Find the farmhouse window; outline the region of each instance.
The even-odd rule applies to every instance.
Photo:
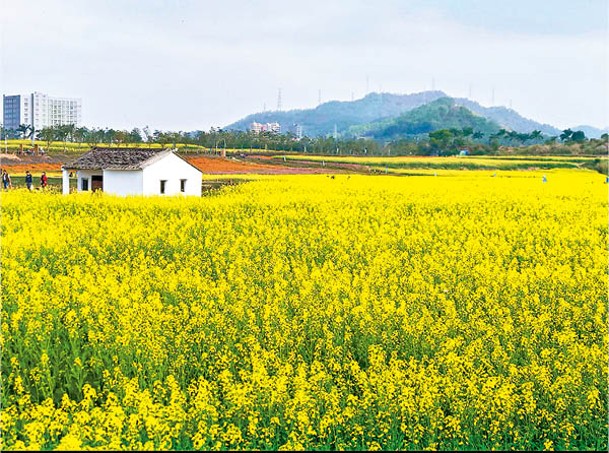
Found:
[[[88,191],[89,189],[89,183],[88,178],[81,178],[81,190],[84,191]]]
[[[180,182],[180,190],[181,192],[185,192],[186,184],[187,179],[181,179]]]
[[[167,180],[160,180],[160,194],[165,194],[166,184]]]

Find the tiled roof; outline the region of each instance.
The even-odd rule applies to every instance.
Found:
[[[137,170],[142,168],[172,152],[170,149],[125,148],[109,148],[95,147],[75,160],[63,166],[64,169],[77,170]]]

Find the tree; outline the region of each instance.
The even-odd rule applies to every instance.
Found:
[[[562,142],[568,141],[571,137],[573,133],[574,132],[570,129],[565,129],[560,135],[559,137]]]
[[[164,148],[165,148],[168,142],[169,144],[170,140],[170,139],[167,134],[159,130],[155,130],[154,134],[153,135],[154,142],[159,143],[163,149]]]
[[[586,137],[584,132],[580,130],[573,132],[570,138],[570,141],[577,143],[581,143],[585,142],[587,138]]]
[[[12,129],[7,128],[2,124],[0,124],[0,128],[1,132],[0,135],[0,139],[4,140],[6,139],[13,138],[15,135],[16,131]]]
[[[68,124],[64,125],[55,126],[54,131],[55,129],[56,138],[64,143],[64,153],[67,149],[67,142],[74,132],[75,128],[75,124]]]
[[[38,135],[40,139],[46,142],[46,146],[47,152],[50,148],[52,143],[56,136],[56,132],[54,126],[50,126],[48,127],[43,128],[39,131]]]
[[[505,136],[507,139],[509,144],[513,144],[514,142],[519,140],[519,133],[518,133],[515,131],[507,131],[505,135]]]
[[[603,133],[600,138],[601,142],[602,140],[603,145],[605,148],[606,152],[609,152],[609,134],[607,133]]]
[[[175,150],[177,148],[177,144],[181,141],[182,136],[182,132],[181,131],[179,132],[171,132],[167,134],[169,140],[172,144],[172,146]]]
[[[143,141],[141,133],[139,129],[137,128],[133,128],[131,132],[128,134],[128,138],[129,142],[138,145]]]
[[[115,139],[118,145],[123,144],[127,142],[128,138],[128,134],[127,132],[122,130],[118,130],[115,134]]]
[[[508,135],[508,131],[504,129],[500,129],[498,132],[489,135],[489,144],[493,146],[494,150],[495,149],[499,147],[499,139],[506,137]]]
[[[474,131],[472,127],[463,127],[461,131],[461,135],[466,138],[474,135]]]
[[[103,131],[98,129],[90,129],[92,130],[88,130],[85,136],[85,139],[88,145],[93,148],[97,146],[103,139]]]
[[[109,128],[111,129],[106,128],[103,132],[104,136],[104,140],[110,147],[114,143],[116,139],[116,135],[117,131],[113,129]]]
[[[543,135],[541,131],[539,130],[535,130],[530,133],[530,139],[534,141],[538,141],[542,139]]]
[[[27,124],[20,124],[17,130],[21,136],[22,139],[26,139],[31,137],[33,130],[32,126]]]
[[[73,135],[73,139],[79,144],[78,148],[80,149],[81,145],[84,141],[87,136],[88,130],[86,127],[79,127],[74,130]]]
[[[450,130],[446,129],[441,129],[429,133],[430,143],[431,147],[440,154],[444,151],[446,151],[454,136],[454,135]]]

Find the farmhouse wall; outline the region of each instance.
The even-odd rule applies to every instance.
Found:
[[[202,173],[182,159],[173,154],[169,155],[158,161],[144,168],[143,173],[143,193],[146,195],[161,195],[160,189],[162,180],[166,181],[164,195],[176,195],[181,194],[186,195],[201,196]],[[185,187],[185,191],[181,193],[181,180],[186,180]]]
[[[143,188],[143,170],[104,170],[104,191],[110,193],[123,196],[130,195],[141,195]]]

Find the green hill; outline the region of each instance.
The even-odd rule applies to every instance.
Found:
[[[390,140],[403,137],[421,135],[440,129],[456,129],[471,128],[476,131],[486,134],[496,133],[500,128],[498,124],[474,113],[462,106],[457,105],[455,99],[444,97],[409,111],[395,118],[352,127],[348,131],[348,135],[359,136],[364,136],[380,140]]]
[[[342,134],[351,126],[364,124],[385,118],[391,118],[447,95],[440,91],[428,91],[406,95],[397,95],[385,93],[372,93],[359,100],[342,102],[334,101],[324,103],[313,109],[282,111],[272,111],[255,113],[225,127],[224,129],[248,131],[252,122],[264,123],[277,122],[281,125],[281,132],[292,132],[296,124],[302,127],[305,135],[312,137],[329,135],[334,132],[335,126],[338,133]]]
[[[395,126],[397,135],[416,135],[425,130],[433,130],[444,127],[443,123],[455,121],[459,124],[455,111],[441,120],[431,118],[436,114],[441,114],[441,111],[418,113],[423,116],[429,115],[429,118],[410,118],[412,125],[406,126],[398,117],[439,99],[448,97],[443,91],[428,91],[419,93],[407,94],[371,93],[361,99],[350,101],[334,101],[323,103],[315,108],[285,111],[271,111],[254,113],[225,127],[224,129],[248,131],[252,122],[266,123],[279,122],[282,132],[294,132],[297,124],[302,127],[305,135],[312,137],[332,135],[335,129],[342,136],[354,136],[369,135],[370,131],[385,127]],[[474,101],[463,98],[454,98],[453,107],[460,105],[479,118],[485,118],[495,125],[505,130],[526,133],[537,130],[548,136],[556,136],[561,132],[558,128],[523,117],[517,111],[501,106],[485,107]],[[572,130],[586,129],[586,136],[599,137],[605,131],[585,126],[581,126]],[[478,124],[474,119],[462,117],[463,121],[476,123],[475,126],[482,128],[483,123]]]

